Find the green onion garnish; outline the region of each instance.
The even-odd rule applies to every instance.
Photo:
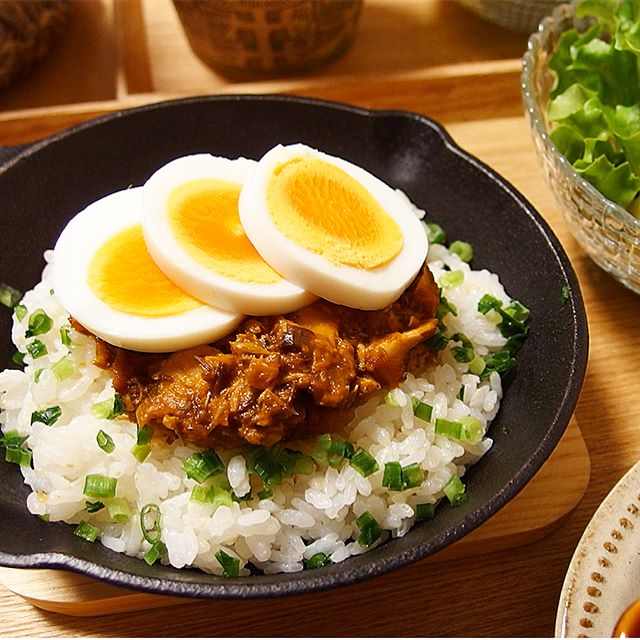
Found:
[[[430,503],[420,503],[422,504],[417,504],[415,508],[416,518],[417,521],[422,521],[426,520],[431,519],[435,516],[435,505]]]
[[[6,447],[5,454],[5,461],[18,464],[25,467],[30,466],[32,458],[32,453],[30,449],[19,447]]]
[[[187,458],[183,464],[182,469],[186,474],[188,478],[192,479],[201,484],[204,481],[211,476],[219,473],[225,469],[224,465],[215,451],[211,450],[199,452],[193,454]]]
[[[477,308],[480,313],[485,314],[492,310],[497,311],[502,307],[502,302],[493,296],[489,294],[484,294],[478,302]]]
[[[51,368],[57,380],[61,382],[69,378],[73,374],[75,370],[75,366],[72,360],[67,356],[65,356],[57,362],[53,364]]]
[[[424,474],[422,468],[416,463],[415,463],[402,467],[402,483],[403,489],[415,488],[420,486],[424,479]]]
[[[452,347],[451,352],[455,360],[460,363],[468,363],[472,362],[475,356],[473,345],[469,339],[463,333],[459,332],[450,337],[452,342],[456,342],[461,344]]]
[[[329,434],[325,434],[318,439],[317,445],[312,457],[320,463],[325,463],[334,468],[339,469],[343,464],[345,460],[349,460],[354,453],[354,449],[352,444],[346,440],[337,436],[332,436]]]
[[[86,540],[90,542],[95,542],[100,533],[100,529],[96,526],[90,523],[85,521],[81,521],[75,529],[74,532],[75,535]]]
[[[392,491],[402,491],[403,488],[402,483],[402,468],[400,463],[396,461],[385,462],[385,464],[382,481],[382,485],[388,488]]]
[[[452,506],[456,506],[465,501],[468,497],[465,491],[465,486],[457,475],[454,475],[443,488],[445,494]]]
[[[111,498],[115,496],[117,483],[117,478],[110,477],[100,474],[90,474],[85,477],[84,489],[83,492],[87,497],[100,498]]]
[[[439,285],[444,288],[449,288],[461,285],[464,281],[464,273],[460,270],[455,270],[453,271],[447,271],[442,274],[438,280]]]
[[[96,440],[98,445],[100,449],[109,454],[115,450],[115,445],[113,440],[110,435],[105,432],[101,430],[96,434]]]
[[[446,240],[446,234],[442,227],[436,223],[430,222],[423,222],[426,228],[428,239],[430,244],[445,244]]]
[[[144,537],[150,544],[154,544],[160,540],[161,534],[161,512],[158,505],[151,503],[142,507],[140,514],[140,523],[142,532]]]
[[[21,304],[17,304],[14,308],[14,312],[18,321],[22,321],[26,316],[28,312],[27,308],[25,305]]]
[[[38,368],[34,373],[34,382],[37,384],[39,381],[44,370],[43,368]]]
[[[567,303],[570,298],[571,293],[571,289],[570,287],[565,285],[561,289],[561,301],[564,306]]]
[[[484,434],[484,428],[482,422],[477,418],[473,416],[463,416],[459,421],[462,425],[461,439],[475,445],[480,442]]]
[[[131,517],[131,510],[128,503],[124,499],[118,498],[113,498],[103,501],[106,507],[111,521],[122,524],[127,522]]]
[[[105,504],[101,501],[85,501],[85,508],[88,513],[94,513],[99,511],[105,508]]]
[[[206,486],[199,485],[194,487],[191,492],[190,499],[192,501],[204,504],[215,504],[219,506],[227,506],[231,507],[233,503],[231,492],[221,487],[215,486],[216,485]]]
[[[442,418],[437,418],[435,424],[435,433],[456,439],[460,439],[462,434],[462,425],[460,422],[447,420]]]
[[[455,305],[447,300],[441,293],[441,288],[440,290],[440,296],[438,305],[436,309],[436,318],[440,321],[442,321],[446,315],[450,313],[454,316],[457,316],[457,309]]]
[[[11,358],[13,363],[19,366],[24,366],[25,363],[24,360],[26,354],[18,351],[17,351],[13,353],[12,358]]]
[[[433,410],[432,406],[426,403],[419,400],[418,398],[412,397],[413,412],[416,417],[426,422],[430,422],[432,417]]]
[[[72,344],[71,335],[72,327],[69,325],[63,325],[59,330],[61,341],[64,346],[70,347]]]
[[[7,307],[12,309],[15,307],[22,297],[22,293],[18,290],[13,287],[4,283],[0,283],[0,303]]]
[[[495,371],[499,373],[503,373],[511,369],[515,364],[515,360],[508,348],[504,348],[486,359],[485,364],[486,365],[481,375],[481,379],[485,379],[489,377],[492,372]]]
[[[62,414],[62,411],[61,407],[56,405],[40,411],[35,411],[31,414],[30,423],[41,422],[47,426],[51,426],[59,419]]]
[[[364,477],[366,477],[379,470],[379,466],[375,458],[368,453],[367,451],[360,447],[352,454],[352,455],[349,459],[349,464],[359,473]]]
[[[30,356],[34,359],[41,357],[47,354],[48,350],[45,344],[39,339],[35,339],[26,345],[26,349]]]
[[[11,447],[18,447],[22,445],[27,440],[29,436],[23,436],[19,434],[17,430],[10,430],[0,437],[0,446]]]
[[[167,551],[166,546],[162,541],[158,541],[151,546],[151,547],[145,554],[143,557],[146,563],[151,566]]]
[[[239,559],[231,556],[221,549],[215,555],[215,557],[223,568],[223,577],[230,578],[236,577],[239,575],[240,565]]]
[[[330,557],[326,554],[322,552],[318,552],[310,557],[305,563],[305,569],[316,569],[327,565],[331,563]]]
[[[442,331],[438,330],[423,343],[432,351],[440,351],[444,349],[448,345],[449,339]]]
[[[269,488],[265,488],[257,493],[257,496],[259,500],[263,500],[271,498],[273,495],[273,491]]]
[[[468,243],[464,241],[457,240],[450,243],[449,250],[453,253],[458,255],[462,261],[466,262],[470,262],[472,259],[474,254],[472,246]]]
[[[357,541],[360,546],[364,548],[368,548],[380,538],[383,530],[375,518],[369,511],[364,511],[356,520],[356,524],[359,529],[359,535]]]
[[[41,308],[35,310],[30,316],[28,322],[28,327],[25,333],[26,338],[34,337],[48,332],[53,327],[53,319]]]
[[[484,371],[486,367],[486,363],[484,359],[480,356],[475,353],[473,359],[469,363],[469,372],[475,375],[480,376]]]
[[[151,451],[151,447],[149,443],[151,442],[153,435],[153,430],[149,425],[145,425],[141,428],[137,427],[137,439],[136,444],[132,447],[131,452],[136,459],[141,463],[147,458]]]
[[[114,396],[103,401],[93,404],[91,408],[92,413],[96,418],[103,419],[113,419],[123,414],[124,412],[124,401],[121,395],[115,392]]]

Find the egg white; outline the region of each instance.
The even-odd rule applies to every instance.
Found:
[[[364,169],[345,160],[324,153],[302,144],[287,146],[278,145],[269,151],[259,160],[258,165],[248,179],[241,193],[239,205],[241,221],[247,235],[265,261],[290,281],[307,290],[334,303],[366,310],[381,309],[395,301],[414,278],[425,261],[428,250],[428,241],[425,229],[408,200],[398,192]],[[271,216],[267,200],[267,185],[272,175],[280,166],[297,158],[317,158],[340,168],[365,187],[378,203],[397,224],[402,233],[403,245],[399,253],[384,265],[369,269],[335,263],[320,255],[300,246],[283,234],[276,226]]]
[[[159,316],[146,316],[128,313],[114,309],[95,295],[88,282],[89,265],[96,251],[108,240],[118,233],[141,222],[142,188],[132,188],[108,195],[94,202],[75,216],[66,226],[55,245],[53,260],[53,278],[55,294],[69,314],[87,329],[110,344],[133,350],[148,352],[168,352],[208,343],[223,337],[233,330],[242,319],[241,315],[220,310],[205,304],[195,309],[173,315]]]
[[[289,281],[282,279],[274,283],[256,283],[237,280],[215,272],[197,261],[181,246],[171,229],[169,218],[168,199],[172,191],[177,187],[188,182],[201,179],[215,179],[244,184],[257,165],[255,161],[244,158],[231,159],[205,154],[196,154],[175,159],[159,169],[148,179],[143,188],[143,229],[147,247],[154,261],[169,278],[193,296],[214,306],[237,313],[256,315],[283,314],[297,309],[313,301],[315,296]]]

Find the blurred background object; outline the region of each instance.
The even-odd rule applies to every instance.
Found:
[[[307,70],[332,60],[346,51],[355,38],[362,0],[174,0],[174,4],[191,48],[206,64],[231,77],[262,77]]]
[[[27,73],[36,61],[45,58],[64,31],[73,6],[71,0],[1,0],[0,5],[0,89],[4,89],[16,79]]]
[[[555,6],[570,0],[456,0],[459,4],[471,10],[486,20],[512,30],[524,32],[532,32],[536,30],[541,20],[552,12]]]

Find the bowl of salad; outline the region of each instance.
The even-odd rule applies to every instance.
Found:
[[[523,61],[521,83],[525,109],[537,153],[547,180],[564,213],[567,224],[577,240],[593,261],[630,289],[640,294],[640,9],[634,0],[580,0],[556,8],[552,15],[542,21],[537,32],[531,35]]]

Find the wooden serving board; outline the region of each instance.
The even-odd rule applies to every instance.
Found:
[[[581,499],[589,482],[590,470],[590,459],[576,420],[572,419],[565,434],[551,456],[526,487],[508,504],[480,527],[449,547],[426,559],[425,563],[438,562],[446,559],[472,556],[521,545],[539,540],[561,523]],[[10,590],[41,609],[74,616],[92,616],[168,606],[181,603],[184,599],[128,590],[81,575],[61,570],[0,568],[0,581]],[[553,494],[554,501],[547,499]]]

